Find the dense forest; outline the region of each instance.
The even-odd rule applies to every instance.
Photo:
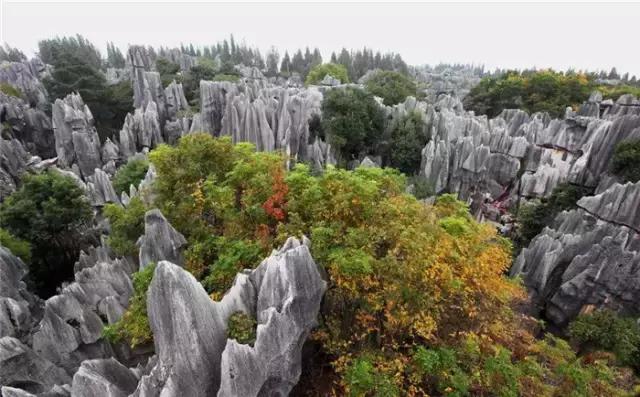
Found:
[[[283,53],[273,47],[265,55],[232,37],[207,47],[185,44],[178,48],[131,47],[126,53],[109,42],[106,56],[80,35],[40,41],[38,55],[45,66],[39,77],[48,96],[45,107],[15,82],[1,80],[2,126],[0,166],[14,185],[0,201],[0,271],[22,263],[29,272],[0,288],[0,299],[14,299],[25,313],[18,322],[10,313],[0,339],[13,338],[32,355],[17,364],[0,357],[3,367],[21,366],[20,370],[0,370],[0,385],[41,393],[66,382],[77,395],[92,395],[93,380],[82,383],[87,372],[128,395],[145,386],[158,395],[178,381],[207,385],[195,396],[221,390],[243,370],[264,375],[254,394],[279,388],[293,395],[404,396],[633,396],[640,392],[640,329],[635,301],[638,257],[635,242],[638,205],[626,205],[621,197],[640,197],[640,127],[639,83],[627,74],[540,71],[487,71],[476,67],[417,68],[406,65],[399,54],[341,49],[325,61],[317,48]],[[555,322],[558,284],[574,258],[561,258],[556,270],[544,275],[546,286],[535,290],[536,272],[512,274],[513,267],[542,261],[535,248],[546,240],[573,241],[572,228],[582,222],[605,231],[592,238],[612,244],[624,240],[619,267],[631,267],[627,283],[615,279],[619,294],[588,284],[608,299],[597,303],[584,298],[584,305]],[[30,123],[12,117],[9,109],[37,110],[50,121],[57,160],[27,156]],[[308,298],[312,276],[279,272],[308,248],[318,284],[325,285],[313,324],[298,321],[306,312],[294,305]],[[297,342],[271,360],[287,362],[286,375],[262,374],[259,359],[270,354],[263,344],[270,325],[279,325],[272,351],[285,339]],[[7,45],[0,48],[0,69],[29,62],[23,53]],[[206,343],[218,318],[224,317],[223,344],[215,349]],[[589,249],[597,243],[565,250],[574,257],[596,257]],[[31,375],[21,369],[46,367],[59,378]],[[182,323],[192,327],[184,339],[167,337]],[[459,98],[451,80],[466,87],[475,81],[466,98]],[[231,300],[240,300],[255,299],[241,309],[224,311]],[[293,237],[311,241],[285,250]],[[232,295],[242,283],[251,293]],[[562,245],[546,247],[559,258]],[[59,354],[54,346],[75,346]],[[246,361],[232,367],[234,356]]]

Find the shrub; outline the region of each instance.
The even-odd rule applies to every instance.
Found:
[[[107,204],[103,211],[110,223],[110,233],[108,239],[108,244],[117,255],[125,256],[128,255],[136,257],[137,250],[136,243],[139,238],[144,232],[144,216],[147,210],[144,204],[139,197],[133,197],[126,208],[116,204]]]
[[[126,163],[126,164],[119,168],[113,178],[113,186],[117,193],[128,192],[131,184],[137,188],[139,184],[144,178],[147,172],[149,165],[148,161],[145,159],[132,159]]]
[[[563,211],[575,208],[578,200],[582,197],[592,192],[592,190],[584,187],[568,184],[561,184],[556,187],[548,198],[542,200],[538,203],[530,203],[521,207],[518,212],[518,220],[520,224],[519,234],[517,238],[517,244],[521,247],[527,246],[531,240],[543,230],[545,226],[551,225],[556,216]]]
[[[325,64],[320,64],[313,67],[310,71],[305,81],[305,85],[312,85],[319,84],[323,80],[326,75],[330,75],[338,80],[342,83],[348,83],[349,81],[348,74],[346,69],[343,65],[331,63],[327,63]]]
[[[598,349],[608,351],[614,353],[620,362],[624,365],[630,366],[640,373],[640,326],[637,319],[620,317],[615,312],[608,310],[598,310],[591,314],[583,315],[578,316],[569,326],[569,334],[572,340],[580,346],[581,350],[589,350]]]
[[[253,317],[241,311],[234,312],[229,318],[227,332],[229,339],[234,339],[241,344],[247,344],[253,346],[256,339],[256,330],[257,322]]]
[[[168,86],[172,81],[178,79],[177,73],[180,72],[180,65],[176,64],[165,58],[160,58],[156,60],[156,69],[160,75],[161,80],[164,87]]]
[[[616,175],[622,178],[625,182],[629,181],[634,183],[640,180],[640,139],[636,140],[624,141],[618,144],[615,149],[612,160],[612,172]]]
[[[344,160],[350,160],[358,158],[362,154],[375,152],[383,130],[384,122],[382,111],[371,94],[356,88],[330,90],[324,98],[322,105],[322,126],[328,139]]]
[[[80,250],[87,247],[86,224],[92,217],[92,210],[82,190],[73,179],[54,171],[49,171],[39,175],[26,175],[23,179],[23,185],[0,205],[0,226],[13,235],[30,243],[32,248],[32,259],[29,265],[30,275],[37,293],[46,298],[54,293],[57,286],[63,281],[69,280],[73,275],[73,266]]]
[[[31,259],[31,248],[29,243],[13,236],[7,231],[3,229],[0,229],[0,246],[1,246],[7,249],[14,255],[22,259],[25,263],[29,263]]]
[[[510,71],[496,77],[492,76],[483,78],[464,99],[464,107],[479,114],[485,114],[492,118],[500,114],[504,109],[515,108],[522,108],[530,113],[542,111],[546,111],[553,117],[563,117],[567,105],[576,107],[587,99],[596,85],[583,74],[568,73],[564,74],[550,70],[520,72]]]
[[[0,92],[1,92],[9,96],[12,96],[18,98],[22,98],[23,96],[21,91],[17,88],[7,83],[1,82],[0,83]]]
[[[152,281],[156,265],[152,263],[132,275],[134,292],[130,300],[129,306],[119,321],[104,327],[103,332],[103,336],[112,343],[125,342],[132,348],[153,342],[153,334],[151,330],[147,313],[147,291]]]
[[[390,166],[395,168],[406,174],[411,175],[415,174],[419,169],[421,162],[421,151],[427,143],[430,137],[425,124],[419,112],[411,112],[401,118],[392,128],[388,146],[386,149],[386,161]]]
[[[415,82],[405,75],[394,71],[381,71],[376,72],[365,84],[366,88],[370,93],[383,99],[383,103],[388,106],[394,105],[404,101],[409,96],[417,96],[417,90]]]

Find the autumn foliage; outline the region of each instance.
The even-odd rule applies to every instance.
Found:
[[[489,396],[622,395],[634,385],[634,376],[613,366],[606,355],[586,363],[560,338],[535,339],[533,335],[539,330],[538,323],[517,310],[527,299],[522,286],[504,276],[511,262],[511,244],[488,225],[474,222],[466,205],[449,195],[441,196],[434,205],[427,205],[405,192],[406,178],[394,169],[360,168],[350,171],[329,167],[319,176],[313,175],[309,167],[300,163],[287,172],[282,154],[257,153],[249,144],[232,145],[228,138],[214,138],[205,134],[193,134],[182,138],[176,147],[161,146],[149,155],[157,171],[156,204],[189,240],[185,264],[216,300],[222,297],[241,268],[254,267],[289,236],[309,236],[313,258],[328,276],[329,286],[322,303],[319,327],[313,332],[308,343],[316,347],[325,362],[313,362],[320,367],[328,361],[330,371],[305,368],[302,376],[313,377],[312,385],[329,382],[334,395],[373,396],[417,395]],[[326,395],[326,390],[305,388],[304,395]]]

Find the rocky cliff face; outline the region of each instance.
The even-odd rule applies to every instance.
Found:
[[[566,117],[560,120],[550,120],[546,114],[538,113],[531,115],[519,110],[505,110],[499,117],[489,120],[464,111],[460,102],[445,95],[426,113],[432,139],[423,150],[421,174],[437,193],[447,191],[455,193],[463,200],[492,202],[494,206],[506,208],[523,199],[547,197],[559,183],[567,182],[595,189],[605,175],[615,147],[622,140],[640,137],[640,119],[636,114],[640,107],[633,104],[638,101],[625,95],[610,106],[604,106],[599,95],[595,94],[576,112],[568,111]],[[402,104],[396,107],[396,113],[408,105]]]
[[[562,326],[582,311],[591,306],[608,308],[629,315],[640,316],[640,309],[637,304],[640,299],[640,205],[640,182],[633,184],[615,184],[598,195],[585,197],[578,201],[578,209],[561,213],[554,222],[533,240],[528,248],[523,249],[511,270],[512,275],[521,276],[545,315],[552,323]]]
[[[30,61],[20,62],[3,62],[0,66],[0,82],[8,84],[18,89],[25,97],[29,106],[43,110],[48,102],[47,92],[40,80],[40,75],[46,72],[46,68],[40,59],[35,58]]]

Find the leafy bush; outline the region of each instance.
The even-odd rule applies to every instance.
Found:
[[[405,75],[394,71],[378,71],[366,81],[365,86],[370,93],[383,99],[383,103],[388,106],[394,105],[404,101],[409,96],[417,96],[417,90],[415,82]]]
[[[134,159],[127,162],[126,164],[119,168],[113,178],[113,186],[117,193],[128,192],[131,185],[137,187],[144,178],[147,172],[149,165],[148,161],[145,159]]]
[[[32,259],[29,266],[31,278],[37,293],[46,298],[54,293],[57,286],[63,281],[69,280],[73,275],[73,267],[80,249],[85,248],[87,237],[83,233],[86,229],[86,224],[92,217],[92,210],[82,190],[73,179],[52,170],[39,175],[26,175],[23,179],[23,185],[0,205],[0,226],[15,236],[30,243],[32,248]]]
[[[239,76],[230,74],[218,74],[213,77],[213,81],[219,81],[238,82],[239,80]]]
[[[305,85],[310,85],[319,84],[323,80],[326,75],[330,75],[338,80],[342,83],[348,83],[349,81],[348,74],[346,69],[343,65],[332,63],[327,63],[325,64],[320,64],[313,67],[310,71],[305,81]]]
[[[132,275],[134,292],[130,300],[129,307],[118,322],[105,326],[103,330],[103,336],[112,343],[125,342],[132,348],[141,345],[149,344],[153,342],[153,335],[151,330],[147,313],[147,291],[152,281],[156,265],[152,263]]]
[[[530,203],[521,207],[518,212],[518,219],[520,226],[517,242],[520,247],[527,246],[531,240],[543,230],[545,226],[549,226],[558,214],[563,211],[575,208],[578,200],[585,195],[590,194],[592,190],[579,186],[568,184],[562,184],[557,186],[549,197],[540,201],[539,203]]]
[[[389,375],[381,372],[378,368],[375,367],[369,359],[362,357],[354,361],[345,372],[345,387],[349,396],[363,396],[390,397],[400,395],[399,391]]]
[[[227,333],[229,339],[234,339],[241,344],[247,344],[253,346],[256,339],[256,331],[257,321],[251,316],[241,311],[232,313],[228,320],[228,326]]]
[[[117,255],[125,256],[128,255],[136,257],[137,250],[136,243],[139,238],[144,232],[144,216],[147,210],[144,204],[139,197],[133,197],[126,208],[116,204],[107,204],[103,210],[104,215],[109,219],[110,225],[110,233],[108,239],[108,244]]]
[[[464,99],[464,107],[479,114],[485,114],[491,117],[497,117],[504,109],[515,108],[522,108],[530,113],[542,111],[546,111],[553,117],[563,117],[567,105],[576,107],[586,100],[596,85],[583,74],[567,73],[565,74],[551,70],[521,72],[511,71],[496,77],[485,77]]]
[[[23,96],[21,91],[17,88],[7,83],[1,82],[0,83],[0,92],[1,92],[9,96],[12,96],[18,98],[22,98]]]
[[[31,259],[31,248],[29,243],[25,241],[15,237],[7,231],[3,229],[0,229],[0,246],[1,246],[7,249],[14,255],[22,259],[25,263],[29,263]]]
[[[180,65],[176,64],[165,58],[160,58],[156,60],[156,69],[160,75],[161,80],[163,87],[167,86],[174,80],[180,80],[177,74],[180,72]]]
[[[421,151],[427,143],[430,137],[425,124],[419,112],[410,112],[399,120],[393,127],[390,135],[389,144],[385,151],[386,162],[393,167],[408,175],[415,174],[419,169],[421,162]]]
[[[330,90],[325,96],[322,105],[322,127],[328,139],[344,160],[350,160],[358,158],[362,154],[367,154],[375,150],[384,126],[384,118],[381,110],[371,94],[356,88]]]
[[[636,140],[621,142],[616,146],[612,160],[612,172],[622,178],[625,182],[629,181],[634,183],[640,180],[640,139]]]
[[[620,317],[615,312],[607,310],[599,310],[590,314],[578,316],[569,326],[569,333],[572,340],[580,346],[581,350],[589,350],[596,349],[608,351],[614,353],[618,359],[622,364],[630,366],[640,373],[640,326],[637,319]]]

